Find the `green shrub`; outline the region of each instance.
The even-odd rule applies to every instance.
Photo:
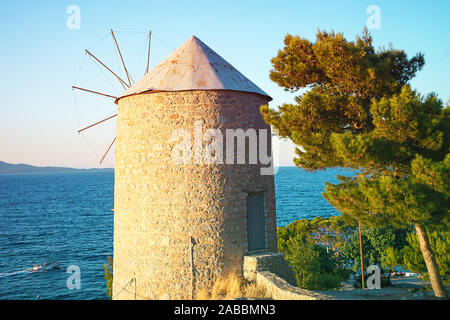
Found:
[[[279,251],[283,253],[295,272],[298,286],[305,289],[314,290],[325,290],[339,288],[342,282],[347,279],[349,275],[349,271],[340,264],[338,257],[335,252],[323,244],[316,243],[319,238],[317,235],[318,227],[317,220],[313,222],[306,220],[298,220],[283,228],[278,228],[278,241]]]
[[[105,274],[104,276],[107,281],[106,284],[107,288],[106,289],[106,293],[111,299],[112,297],[112,293],[113,273],[113,260],[112,258],[108,256],[107,259],[108,263],[106,264],[104,264],[104,268]]]

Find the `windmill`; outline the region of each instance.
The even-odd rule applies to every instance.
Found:
[[[127,68],[120,49],[115,35],[113,30],[111,29],[107,35],[111,35],[112,38],[126,76],[127,81],[123,80],[120,76],[104,63],[88,49],[85,49],[85,54],[91,58],[103,69],[107,71],[117,80],[124,91],[130,88],[134,83],[134,81],[130,73]],[[116,104],[118,96],[113,95],[104,93],[97,90],[89,89],[73,85],[72,89],[101,96],[112,99],[113,99]],[[89,129],[106,122],[116,117],[117,117],[117,113],[114,114],[96,122],[82,128],[79,128],[78,133],[79,134]],[[147,62],[145,72],[146,75],[149,71],[150,54],[151,40],[152,33],[149,30],[148,37]],[[113,146],[116,140],[115,136],[99,161],[101,165]],[[105,36],[101,41],[107,37]]]

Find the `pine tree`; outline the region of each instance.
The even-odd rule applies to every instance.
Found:
[[[386,257],[385,261],[391,266],[397,265],[406,268],[411,271],[422,274],[423,279],[429,280],[429,276],[427,272],[427,267],[422,255],[419,241],[416,235],[412,232],[407,234],[406,242],[402,248],[388,247],[385,253]],[[439,268],[440,274],[444,281],[444,283],[450,283],[450,230],[431,230],[427,229],[431,247],[435,254],[435,258]]]
[[[420,53],[409,59],[404,51],[392,49],[375,51],[367,29],[353,41],[347,41],[341,33],[318,31],[315,44],[298,36],[286,35],[283,47],[272,60],[271,79],[287,90],[294,92],[306,88],[305,92],[296,98],[296,104],[282,104],[277,112],[264,105],[261,110],[266,122],[278,129],[280,136],[290,138],[297,146],[295,164],[306,170],[317,170],[333,167],[341,167],[353,169],[359,173],[352,177],[339,177],[340,184],[327,184],[324,197],[345,216],[369,226],[382,227],[389,225],[400,227],[414,225],[435,295],[439,297],[447,297],[425,228],[430,225],[448,226],[449,191],[448,174],[450,165],[449,146],[449,107],[445,108],[434,93],[424,97],[411,89],[408,83],[424,65],[424,57]]]

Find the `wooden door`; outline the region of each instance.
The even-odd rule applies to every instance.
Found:
[[[265,229],[264,206],[264,192],[258,193],[248,193],[247,198],[247,220],[248,242],[248,250],[251,251],[263,249],[265,248]]]

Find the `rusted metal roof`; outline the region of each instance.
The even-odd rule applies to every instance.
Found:
[[[192,36],[169,56],[137,82],[123,94],[118,98],[149,91],[173,91],[196,90],[232,90],[257,93],[268,97],[269,101],[273,99],[215,52],[196,37]]]

